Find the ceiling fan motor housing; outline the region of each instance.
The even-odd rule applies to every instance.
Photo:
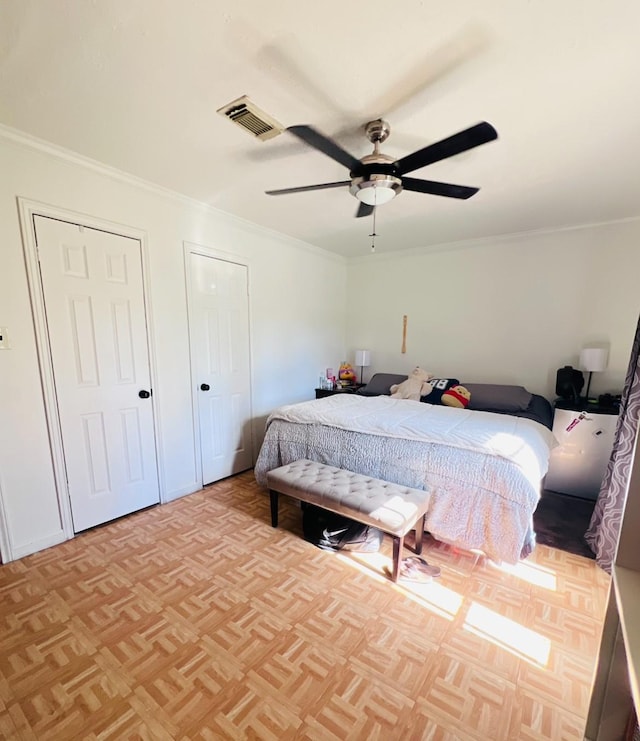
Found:
[[[388,122],[382,119],[376,119],[365,124],[365,133],[370,142],[374,143],[382,143],[388,138],[391,128]]]

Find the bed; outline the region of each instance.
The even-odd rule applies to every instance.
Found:
[[[480,551],[493,560],[514,563],[530,554],[536,544],[532,518],[537,505],[553,442],[551,406],[547,400],[518,386],[463,383],[472,392],[468,409],[453,408],[436,403],[390,398],[389,386],[407,377],[379,373],[357,394],[342,393],[316,400],[280,407],[268,417],[265,436],[254,470],[257,482],[265,488],[267,471],[303,457],[414,488],[430,490],[432,495],[424,527],[434,538],[464,550]]]

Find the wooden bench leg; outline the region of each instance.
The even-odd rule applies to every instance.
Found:
[[[277,527],[278,523],[278,502],[279,496],[278,491],[270,490],[270,499],[271,519],[271,523],[273,528]]]
[[[416,525],[415,542],[415,553],[419,555],[422,553],[423,539],[424,535],[424,531],[426,519],[426,512],[419,520]]]
[[[404,542],[404,537],[393,536],[393,559],[392,578],[393,582],[397,582],[399,577],[402,554]]]

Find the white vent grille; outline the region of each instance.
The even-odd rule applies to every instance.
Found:
[[[282,133],[284,127],[272,117],[261,110],[246,96],[243,96],[217,110],[217,112],[226,117],[234,123],[246,130],[253,136],[263,141],[270,139]]]

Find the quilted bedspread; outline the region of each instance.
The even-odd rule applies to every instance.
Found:
[[[527,419],[492,413],[452,408],[387,397],[364,397],[344,394],[278,408],[268,418],[266,433],[255,467],[255,475],[259,484],[266,487],[266,474],[269,470],[301,458],[307,458],[399,484],[432,491],[425,527],[434,537],[462,549],[483,551],[490,559],[513,563],[529,554],[536,543],[532,522],[553,441],[552,433],[541,424]]]

